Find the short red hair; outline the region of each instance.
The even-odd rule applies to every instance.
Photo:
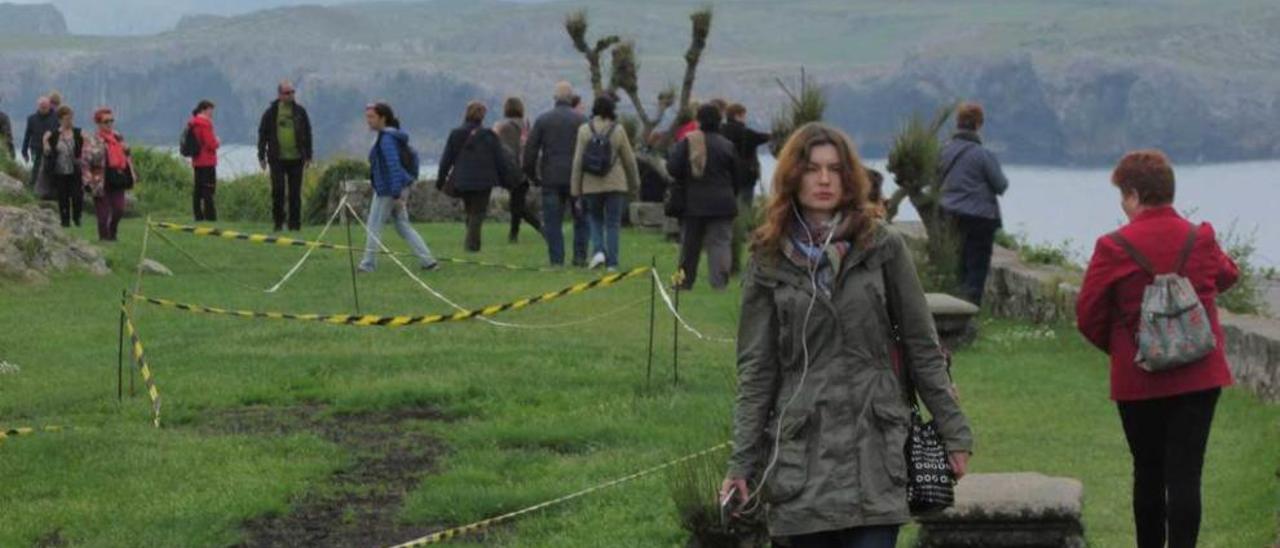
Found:
[[[95,123],[101,123],[105,117],[105,116],[113,114],[113,110],[109,107],[99,107],[93,114],[93,119]]]
[[[956,116],[957,125],[958,129],[972,131],[976,131],[984,125],[984,112],[982,106],[975,102],[966,102],[961,104],[957,107]]]
[[[1174,201],[1176,185],[1172,165],[1164,153],[1156,149],[1147,149],[1128,152],[1122,157],[1112,173],[1112,183],[1125,194],[1136,193],[1141,204],[1149,206],[1158,206],[1169,205]]]

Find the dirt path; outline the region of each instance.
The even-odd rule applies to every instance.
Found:
[[[432,471],[436,460],[443,450],[441,443],[405,424],[414,421],[433,421],[446,420],[436,409],[414,408],[352,414],[327,414],[322,406],[248,407],[220,413],[196,428],[218,434],[284,435],[310,432],[341,446],[351,457],[351,465],[333,474],[326,482],[312,487],[292,500],[288,514],[263,516],[249,520],[242,526],[246,537],[241,547],[328,546],[386,546],[428,534],[437,527],[405,525],[398,522],[397,516],[406,493],[417,485],[422,476]]]

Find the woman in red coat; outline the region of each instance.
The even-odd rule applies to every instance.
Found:
[[[1201,519],[1201,471],[1214,409],[1222,387],[1232,384],[1214,298],[1234,284],[1240,274],[1236,265],[1222,250],[1209,223],[1195,225],[1182,218],[1173,207],[1175,186],[1173,169],[1164,154],[1154,149],[1125,154],[1113,172],[1112,182],[1120,190],[1122,207],[1131,222],[1112,234],[1098,239],[1077,304],[1077,327],[1090,342],[1111,356],[1111,396],[1117,405],[1134,464],[1133,506],[1139,547],[1192,547],[1196,544]],[[1154,277],[1142,268],[1120,241],[1128,242],[1156,273],[1174,272],[1192,230],[1197,233],[1181,273],[1191,282],[1206,310],[1217,344],[1212,352],[1195,362],[1159,372],[1149,372],[1136,365],[1139,313],[1145,288]]]
[[[215,132],[212,120],[215,106],[212,101],[202,99],[193,111],[189,124],[189,130],[199,144],[199,152],[193,156],[191,161],[194,173],[193,204],[194,218],[196,222],[205,221],[217,221],[214,200],[216,181],[217,152],[220,144]]]

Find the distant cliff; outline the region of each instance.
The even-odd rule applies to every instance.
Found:
[[[27,35],[50,36],[62,36],[68,34],[67,25],[62,13],[53,4],[24,4],[0,3],[0,36]]]
[[[1234,81],[1210,80],[1193,71],[1157,61],[1115,61],[1094,57],[1080,57],[1056,66],[1039,66],[1028,56],[997,58],[959,56],[909,60],[893,73],[854,84],[830,85],[830,121],[854,130],[866,155],[884,156],[903,120],[914,112],[930,115],[938,106],[959,99],[976,100],[987,106],[986,141],[1004,158],[1023,163],[1109,164],[1127,149],[1159,147],[1181,162],[1228,161],[1280,157],[1280,90],[1271,79],[1238,75]]]

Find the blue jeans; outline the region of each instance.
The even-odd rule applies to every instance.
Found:
[[[564,247],[563,222],[567,208],[573,219],[573,260],[575,264],[581,264],[586,262],[588,235],[588,226],[584,215],[572,210],[571,199],[568,188],[558,188],[550,189],[544,188],[542,192],[544,238],[547,243],[550,264],[558,266],[564,264],[565,251]]]
[[[383,226],[389,216],[393,219],[397,233],[408,243],[413,253],[419,260],[421,266],[427,267],[436,263],[428,247],[410,223],[406,207],[397,204],[395,198],[374,195],[367,220],[368,229],[365,253],[359,268],[371,272],[375,267],[377,254],[381,249],[379,242]]]
[[[619,261],[619,238],[623,206],[625,202],[625,193],[619,192],[607,192],[605,193],[587,194],[583,196],[585,210],[590,230],[590,235],[593,252],[602,252],[606,255],[606,267],[617,268]]]

